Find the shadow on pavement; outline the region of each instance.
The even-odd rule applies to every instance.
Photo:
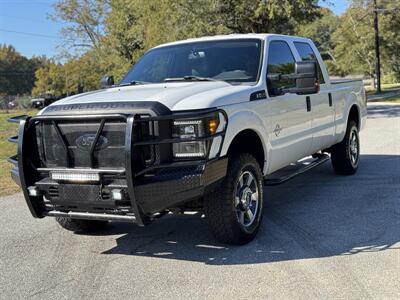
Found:
[[[368,108],[368,118],[374,118],[372,119],[379,118],[391,118],[400,117],[400,105],[387,105],[381,104],[383,105],[378,104],[380,105],[369,105]]]
[[[342,255],[351,255],[363,252],[384,251],[400,241],[400,155],[362,155],[358,173],[353,176],[344,177],[335,175],[329,163],[323,165],[280,186],[265,188],[265,207],[262,227],[255,240],[247,245],[238,248],[217,243],[208,231],[205,220],[199,215],[167,216],[144,228],[131,225],[114,223],[104,235],[123,234],[116,240],[117,246],[102,253],[193,261],[216,265],[253,264]]]

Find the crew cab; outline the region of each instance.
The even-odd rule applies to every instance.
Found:
[[[8,160],[13,164],[12,177],[21,187],[28,207],[35,218],[54,216],[63,228],[75,231],[86,231],[100,229],[110,221],[123,221],[146,225],[167,213],[194,211],[204,212],[208,225],[218,241],[231,244],[245,244],[254,238],[261,224],[263,205],[263,189],[271,185],[279,184],[331,158],[335,173],[345,175],[355,174],[359,164],[360,143],[358,133],[364,127],[366,119],[366,98],[362,81],[331,81],[318,51],[311,40],[299,37],[271,34],[233,34],[180,41],[155,47],[147,52],[116,85],[110,75],[102,79],[102,89],[65,98],[41,110],[36,117],[19,116],[9,120],[19,123],[19,134],[9,140],[18,144],[18,154]]]

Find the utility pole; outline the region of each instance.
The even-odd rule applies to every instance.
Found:
[[[381,81],[380,62],[380,41],[379,36],[378,19],[378,15],[377,0],[374,0],[374,22],[375,42],[375,70],[377,82],[377,93],[381,93]]]

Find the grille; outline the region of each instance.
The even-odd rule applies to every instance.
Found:
[[[109,190],[107,189],[103,189],[101,195],[102,199],[105,200],[109,200],[111,199],[111,195]]]
[[[44,122],[38,125],[37,136],[37,140],[39,147],[41,162],[44,167],[67,167],[67,153],[64,144],[67,146],[71,167],[91,167],[98,168],[111,167],[113,168],[124,167],[125,157],[124,146],[125,148],[125,137],[126,123],[121,121],[111,121],[105,122],[103,129],[100,134],[93,153],[93,160],[91,163],[90,154],[90,150],[95,140],[96,134],[100,126],[100,121],[94,122],[58,122],[59,132],[54,124],[49,122]]]
[[[96,185],[89,185],[69,184],[61,185],[60,186],[63,201],[82,203],[88,202],[97,201],[101,200],[100,186]]]
[[[59,191],[57,186],[50,186],[48,190],[48,195],[49,193],[50,198],[55,199],[55,198],[59,198]]]

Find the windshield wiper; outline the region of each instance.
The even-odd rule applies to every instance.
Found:
[[[119,86],[129,86],[134,85],[149,84],[149,82],[134,80],[132,81],[119,84]]]
[[[203,77],[191,75],[186,76],[174,78],[167,78],[163,80],[166,82],[185,81],[216,81],[218,80],[208,77]]]

